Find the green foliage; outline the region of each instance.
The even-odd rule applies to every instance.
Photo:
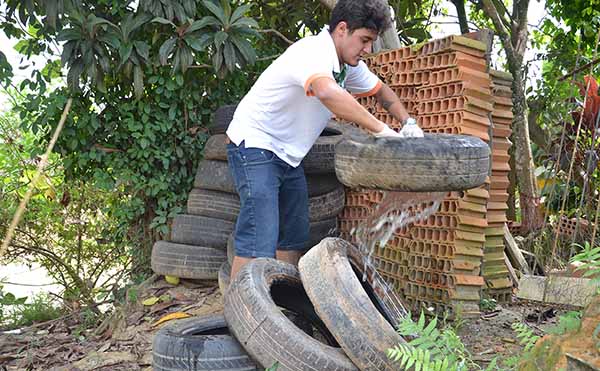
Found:
[[[13,75],[12,71],[12,67],[8,62],[4,53],[0,51],[0,86],[4,86],[8,85],[11,80]]]
[[[535,344],[539,340],[540,336],[534,335],[533,331],[530,327],[523,323],[516,322],[511,325],[512,329],[518,334],[516,335],[519,340],[520,344],[524,346],[524,352],[528,352],[531,351]]]
[[[0,285],[0,328],[4,330],[9,330],[16,329],[36,323],[43,322],[60,317],[64,312],[56,306],[55,301],[46,294],[40,294],[33,297],[30,303],[26,303],[27,297],[17,298],[11,293],[3,291],[2,285]]]
[[[600,246],[596,247],[592,247],[589,241],[586,241],[584,245],[575,244],[581,251],[576,255],[571,258],[571,262],[575,262],[584,263],[577,269],[585,271],[583,274],[583,277],[591,277],[591,284],[595,285],[600,283]]]
[[[561,335],[578,330],[580,328],[582,315],[581,311],[569,311],[563,315],[559,316],[559,322],[553,327],[549,328],[546,332],[550,334]]]
[[[279,367],[279,362],[275,362],[272,366],[266,369],[265,371],[277,371]]]
[[[185,72],[194,62],[194,53],[207,51],[217,75],[222,78],[229,72],[233,72],[238,66],[242,68],[249,64],[254,64],[256,60],[256,53],[247,38],[249,36],[259,36],[258,32],[253,28],[258,28],[258,23],[253,19],[244,16],[252,6],[249,4],[243,5],[233,10],[227,1],[221,1],[220,6],[210,1],[203,1],[204,6],[211,14],[193,22],[189,21],[179,26],[165,18],[157,17],[154,21],[171,27],[176,32],[161,44],[159,51],[159,59],[162,65],[166,65],[172,54],[173,72]]]
[[[431,17],[439,12],[441,2],[434,0],[392,0],[388,2],[394,11],[399,37],[402,42],[407,45],[420,42],[431,39],[431,35],[428,30]]]
[[[497,301],[494,299],[485,299],[485,298],[480,301],[480,305],[479,306],[482,311],[492,311],[496,308],[497,304]]]
[[[32,185],[35,191],[6,255],[2,257],[1,263],[19,261],[29,264],[37,263],[46,269],[49,275],[64,288],[63,297],[68,302],[77,302],[92,305],[111,292],[113,285],[120,285],[131,262],[131,248],[136,247],[127,237],[129,227],[120,225],[118,219],[111,217],[112,210],[117,209],[119,204],[126,202],[128,198],[123,192],[123,187],[107,191],[98,190],[93,184],[82,181],[65,182],[61,158],[52,154],[45,174],[38,183]],[[42,133],[37,134],[19,129],[18,120],[14,115],[6,114],[0,117],[0,235],[4,235],[20,200],[30,185],[36,168],[40,150],[38,146]],[[105,275],[110,271],[117,271],[114,275]]]
[[[427,325],[424,313],[422,312],[419,319],[416,323],[409,317],[404,319],[398,326],[399,335],[415,338],[407,343],[398,345],[393,348],[387,350],[388,358],[398,362],[399,369],[408,369],[412,367],[416,370],[431,371],[446,370],[455,371],[481,368],[471,360],[471,356],[458,336],[452,328],[446,327],[441,330],[437,330],[438,320],[435,316]],[[496,360],[486,369],[492,370],[496,368]]]
[[[73,11],[68,18],[70,27],[63,28],[55,39],[60,42],[65,42],[61,58],[62,65],[68,67],[67,85],[74,90],[79,89],[79,82],[82,75],[101,91],[106,91],[105,82],[105,75],[111,71],[110,56],[110,49],[119,47],[117,27],[107,20],[92,14],[84,15],[78,11]]]

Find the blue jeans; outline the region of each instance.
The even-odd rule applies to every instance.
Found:
[[[228,162],[241,203],[235,231],[235,246],[236,256],[248,258],[257,257],[275,257],[276,250],[305,250],[309,237],[308,191],[303,168],[299,166],[295,168],[286,163],[269,150],[257,148],[246,148],[243,140],[238,147],[232,143],[227,144]]]

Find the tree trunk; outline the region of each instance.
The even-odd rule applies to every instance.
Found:
[[[402,46],[396,29],[393,27],[388,28],[390,29],[385,30],[382,34],[378,39],[374,46],[374,52],[387,49],[397,49]],[[329,9],[332,10],[338,0],[320,0],[321,4],[322,4]]]
[[[540,205],[540,199],[534,172],[533,158],[530,143],[529,127],[527,119],[527,104],[525,90],[525,80],[523,74],[523,60],[527,48],[528,34],[527,16],[529,0],[514,0],[512,13],[506,18],[508,11],[503,4],[490,0],[482,0],[481,4],[485,13],[491,20],[506,52],[509,70],[513,77],[512,89],[513,113],[513,142],[515,149],[515,162],[517,181],[520,194],[520,203],[522,219],[521,230],[524,234],[542,228],[544,223]],[[499,10],[496,6],[502,7]]]
[[[540,199],[534,172],[534,166],[529,133],[529,127],[527,119],[527,109],[522,64],[512,65],[509,62],[509,68],[514,78],[513,85],[513,134],[515,149],[515,162],[517,178],[519,189],[521,213],[522,220],[521,229],[524,234],[530,231],[538,230],[543,227],[543,216],[540,206]]]
[[[465,34],[470,32],[468,24],[467,13],[466,15],[465,5],[465,1],[463,0],[451,0],[451,1],[454,5],[456,7],[459,23],[460,29],[462,34]]]
[[[509,177],[508,196],[507,205],[508,207],[506,215],[508,220],[515,221],[517,220],[516,215],[516,195],[517,181],[514,150],[512,146],[509,152],[510,157],[509,162],[510,168]]]

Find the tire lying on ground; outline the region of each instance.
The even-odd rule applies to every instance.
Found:
[[[321,342],[308,335],[285,316],[278,306],[294,312],[309,320],[323,331],[322,324],[316,315],[304,292],[298,271],[294,266],[272,259],[258,258],[245,265],[238,273],[228,289],[224,304],[226,320],[231,331],[250,355],[264,367],[270,367],[279,361],[278,371],[302,370],[339,371],[357,369],[340,349]],[[327,332],[325,338],[331,337]]]
[[[225,105],[220,107],[215,111],[214,115],[214,119],[212,124],[209,128],[210,135],[224,134],[233,118],[233,116],[237,107],[237,103],[233,105]]]
[[[191,279],[217,279],[220,266],[227,260],[225,251],[208,247],[181,244],[164,241],[157,241],[153,247],[151,257],[151,267],[154,272],[159,274]]]
[[[153,340],[153,369],[157,371],[195,370],[218,371],[241,371],[260,370],[234,337],[230,334],[222,314],[191,318],[168,324],[157,332]]]
[[[299,266],[302,282],[318,314],[355,365],[362,370],[396,370],[398,365],[386,356],[384,351],[406,341],[393,329],[399,320],[384,302],[378,298],[368,282],[362,282],[361,263],[357,249],[345,240],[334,238],[326,238],[308,252],[301,258]]]
[[[425,134],[424,138],[387,138],[383,139],[367,138],[346,138],[337,144],[335,150],[335,168],[338,179],[345,185],[351,188],[371,188],[400,191],[446,191],[470,189],[483,184],[489,172],[490,156],[489,146],[479,138],[459,135],[439,134]]]

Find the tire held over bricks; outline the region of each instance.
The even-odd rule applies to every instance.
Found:
[[[351,188],[367,188],[398,191],[415,192],[464,190],[474,188],[484,183],[489,173],[490,165],[490,150],[488,145],[479,138],[459,135],[439,134],[425,134],[424,138],[346,138],[337,144],[335,150],[335,166],[338,179],[345,185]]]

